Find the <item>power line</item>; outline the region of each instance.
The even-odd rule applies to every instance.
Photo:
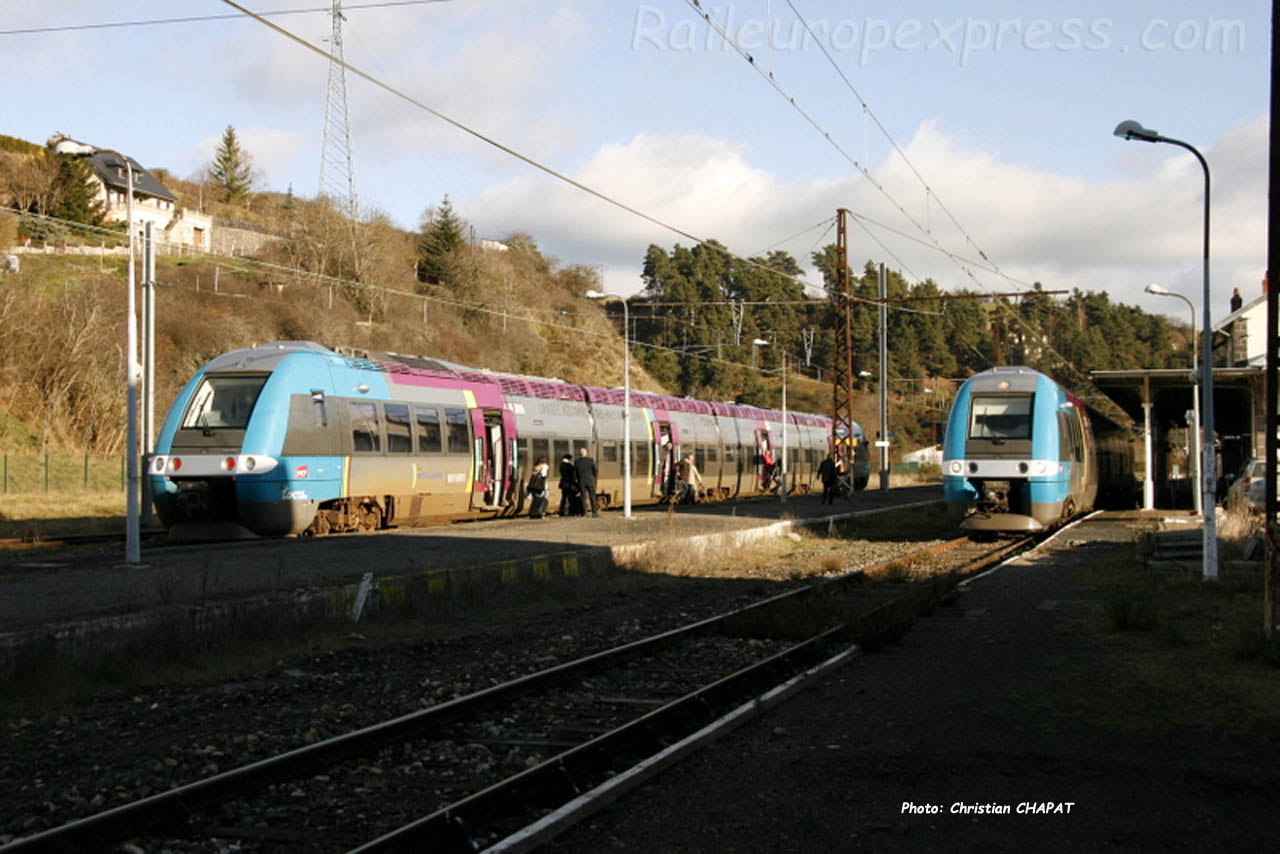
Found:
[[[210,22],[224,20],[239,19],[241,14],[224,14],[109,22],[0,30],[0,35],[37,34],[133,27]],[[383,0],[383,2],[358,3],[349,5],[347,9],[368,9],[420,5],[448,2],[452,0]],[[281,16],[301,14],[330,13],[330,7],[310,8],[259,12],[263,16]]]
[[[926,200],[931,196],[938,205],[977,253],[993,267],[992,272],[1003,275],[989,257],[976,243],[972,237],[940,199],[866,102],[832,56],[821,39],[813,31],[808,22],[798,10],[792,0],[786,0],[787,4],[814,41],[863,109],[865,115],[869,116],[902,160],[921,183],[926,192]]]
[[[735,255],[712,241],[700,237],[631,206],[601,191],[582,183],[547,165],[506,145],[420,101],[301,37],[269,21],[232,0],[221,1],[299,45],[337,64],[376,87],[434,116],[469,135],[572,187],[661,228],[747,264],[789,279],[804,287],[813,287],[828,293],[826,286],[811,283],[751,259]]]
[[[754,56],[744,47],[707,11],[703,9],[699,0],[686,0],[687,4],[729,45],[738,53],[842,156],[892,205],[958,267],[980,287],[985,287],[957,255],[944,247],[926,226],[920,223],[872,175],[870,171],[843,147],[801,104],[778,80],[773,73],[757,63]]]

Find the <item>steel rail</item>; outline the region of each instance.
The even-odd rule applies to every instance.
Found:
[[[599,736],[354,849],[347,854],[381,854],[425,851],[452,854],[481,850],[471,830],[505,808],[556,806],[582,794],[577,782],[646,760],[655,752],[731,711],[737,705],[822,660],[832,644],[849,638],[861,624],[885,614],[893,621],[896,607],[919,592],[920,588],[913,588],[871,608],[853,620],[831,628],[668,703]],[[1025,537],[967,563],[963,567],[930,580],[927,607],[948,595],[959,577],[970,575],[1033,545],[1035,537]],[[896,558],[874,568],[880,571],[912,559],[934,554],[971,541],[966,537],[929,547],[904,558]],[[916,616],[910,614],[888,624],[890,629],[904,629]],[[831,581],[843,580],[860,574],[856,572]]]
[[[416,738],[461,719],[556,684],[650,652],[696,634],[708,632],[731,618],[812,592],[817,587],[849,580],[865,573],[862,569],[845,575],[794,588],[743,607],[617,647],[580,658],[411,713],[239,767],[1,845],[0,854],[66,849],[87,850],[130,838],[165,825],[185,822],[194,814],[240,797],[246,792],[328,769],[337,763],[372,754],[389,745]],[[938,544],[889,561],[886,565],[912,560],[969,541],[966,537]],[[876,572],[880,567],[871,567],[865,572]]]

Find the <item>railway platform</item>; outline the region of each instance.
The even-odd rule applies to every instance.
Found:
[[[1081,852],[1268,850],[1280,836],[1280,815],[1272,807],[1280,776],[1274,759],[1280,739],[1280,715],[1255,708],[1248,694],[1214,693],[1212,720],[1183,708],[1178,699],[1211,690],[1191,662],[1171,684],[1133,666],[1152,658],[1177,671],[1180,649],[1147,633],[1120,633],[1106,620],[1108,601],[1089,572],[1105,562],[1137,558],[1137,538],[1168,514],[1133,511],[1102,514],[1060,533],[1048,543],[968,582],[954,600],[915,624],[898,642],[855,658],[819,684],[719,740],[563,833],[542,850],[557,853],[671,851],[752,854],[756,852]],[[1136,655],[1117,655],[1117,647],[1137,648]]]
[[[794,524],[811,524],[941,500],[940,488],[935,485],[860,492],[833,505],[823,505],[818,495],[705,503],[691,506],[636,506],[629,520],[617,508],[593,517],[513,518],[317,538],[177,545],[145,543],[140,566],[126,565],[121,542],[0,551],[0,650],[11,649],[36,639],[88,644],[122,629],[135,629],[160,619],[207,620],[229,612],[267,609],[334,614],[377,603],[377,598],[426,593],[443,595],[481,585],[499,585],[520,579],[579,575],[629,562],[646,550],[683,547],[701,541],[725,545],[778,534]]]

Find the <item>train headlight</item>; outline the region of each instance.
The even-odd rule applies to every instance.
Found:
[[[155,457],[152,466],[154,472],[158,474],[163,472],[165,467],[166,461],[164,457]]]
[[[244,461],[244,467],[246,471],[253,471],[256,467],[256,462],[253,456],[247,456]]]
[[[963,462],[958,460],[953,460],[950,464],[950,473],[954,475],[960,475],[963,471]]]
[[[1017,467],[1020,474],[1027,474],[1029,470],[1029,464],[1025,462],[1019,462]]]
[[[1040,475],[1044,475],[1048,473],[1048,462],[1041,460],[1035,463],[1035,474]]]

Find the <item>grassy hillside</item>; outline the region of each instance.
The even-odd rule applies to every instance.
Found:
[[[180,180],[161,168],[151,168],[183,207],[214,215],[215,230],[229,226],[259,230],[272,239],[252,257],[177,254],[158,258],[157,420],[161,419],[180,388],[200,365],[222,352],[276,340],[303,340],[435,357],[479,368],[559,378],[578,383],[615,386],[622,382],[622,344],[616,322],[583,293],[601,287],[596,270],[564,263],[543,254],[529,234],[503,237],[509,252],[464,245],[453,251],[446,276],[430,284],[417,280],[419,234],[396,228],[385,215],[373,210],[354,223],[323,199],[298,199],[290,193],[253,193],[243,202],[220,201],[218,187],[207,181]],[[124,447],[125,258],[73,254],[25,254],[20,272],[0,277],[0,450],[117,454]],[[59,249],[119,244],[121,229],[94,229],[0,210],[0,249],[20,239],[49,240]],[[44,157],[40,146],[0,137],[0,207],[48,199],[38,194],[23,198],[16,188],[25,180],[36,187]],[[829,412],[831,385],[792,374],[787,383],[788,406],[795,411]],[[763,385],[765,401],[781,405],[781,378],[742,369],[717,394],[728,400]],[[632,358],[632,384],[638,390],[670,392],[646,373],[639,358]],[[858,398],[854,415],[868,425],[877,420],[875,400]],[[927,432],[914,423],[897,427],[900,436]]]
[[[471,366],[562,378],[575,382],[617,386],[622,378],[621,341],[599,305],[579,296],[594,284],[587,270],[557,268],[527,242],[506,253],[472,253],[478,291],[498,281],[490,301],[464,300],[444,286],[416,296],[410,274],[403,294],[367,290],[312,275],[289,274],[242,259],[160,258],[157,267],[157,410],[162,414],[185,381],[201,364],[221,352],[275,340],[313,340],[329,346],[342,345],[434,356]],[[21,271],[0,281],[0,450],[28,450],[36,446],[72,451],[114,453],[123,447],[125,316],[125,259],[24,254]],[[661,390],[633,363],[634,388]]]

